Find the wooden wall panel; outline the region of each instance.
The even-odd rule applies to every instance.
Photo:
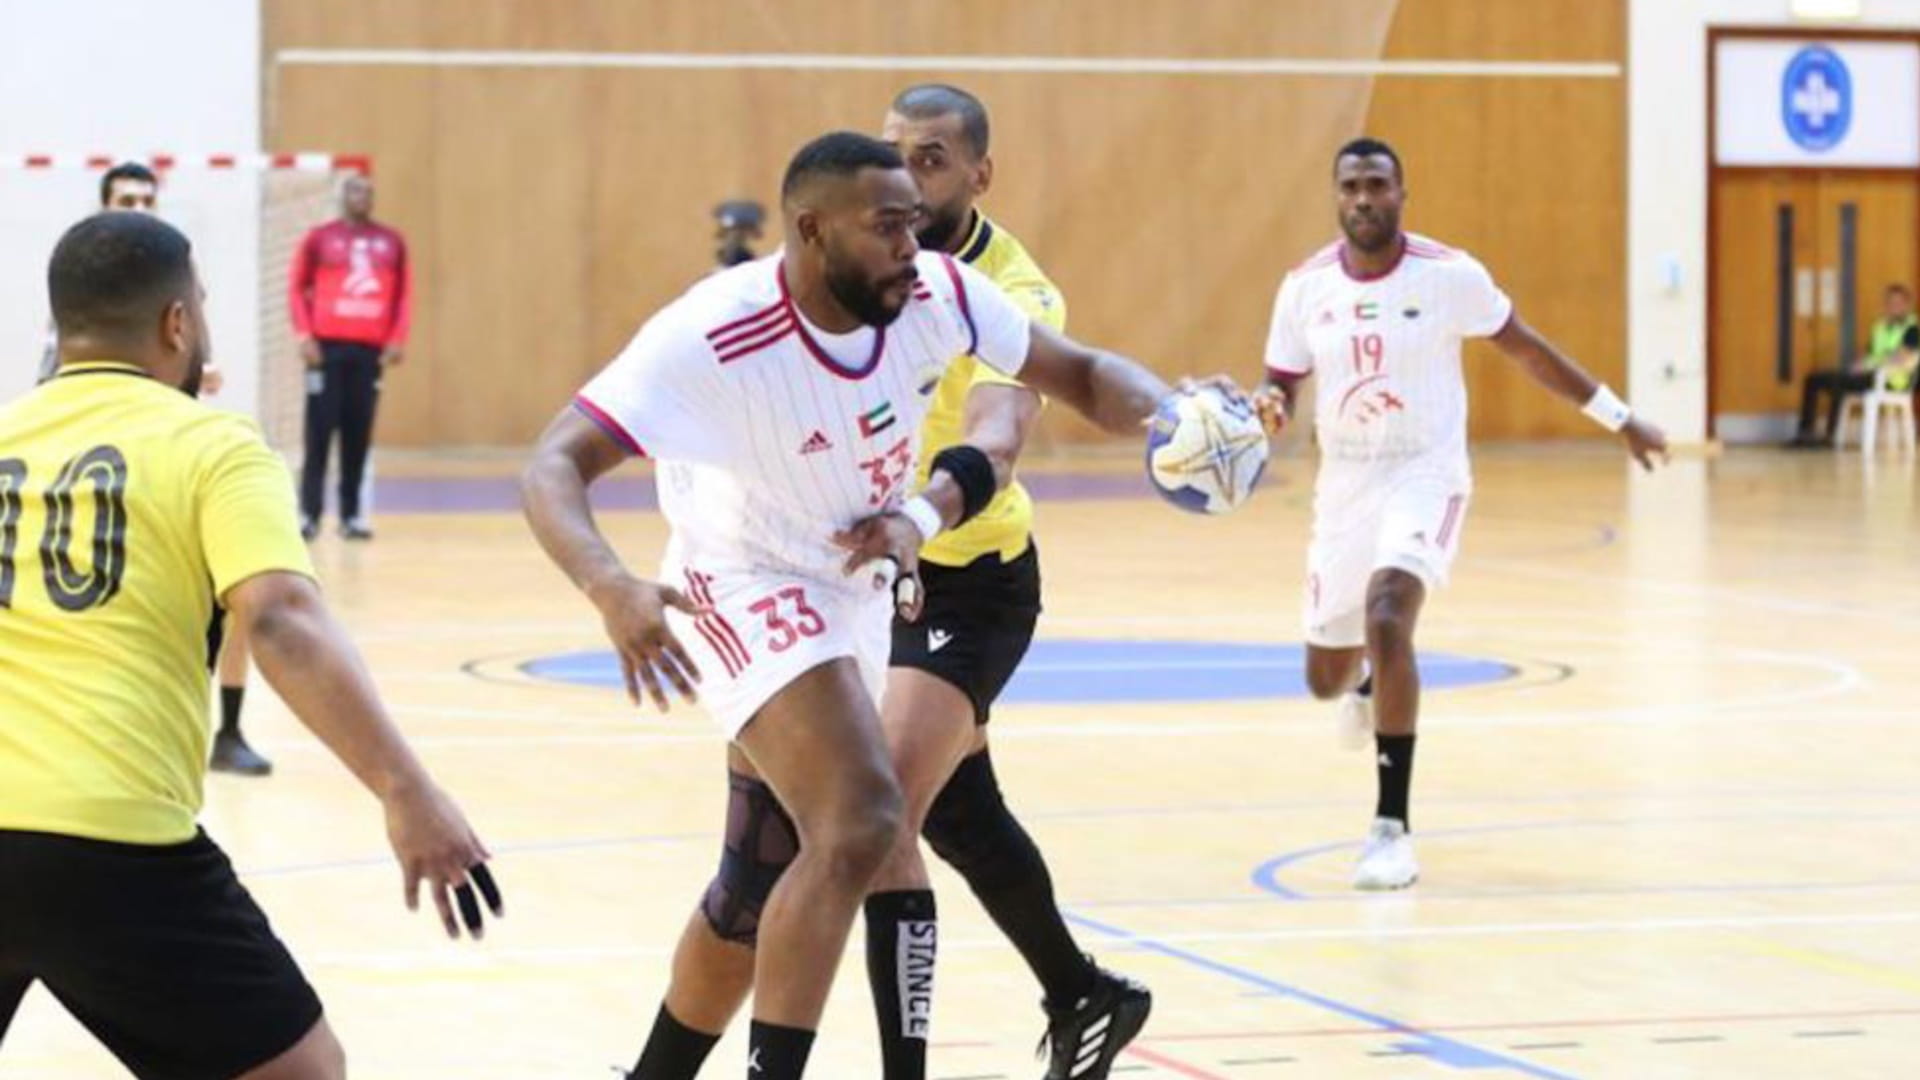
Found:
[[[1024,239],[1067,292],[1075,334],[1140,355],[1170,375],[1220,369],[1255,378],[1272,292],[1284,270],[1334,234],[1327,159],[1338,143],[1367,126],[1406,147],[1417,193],[1409,224],[1483,255],[1537,321],[1605,373],[1615,373],[1625,319],[1621,304],[1623,89],[1618,81],[1148,76],[953,73],[994,109],[997,182],[986,208]],[[413,365],[389,379],[380,436],[390,445],[524,443],[645,316],[707,270],[710,205],[732,195],[772,202],[781,167],[801,140],[835,126],[873,130],[894,90],[942,73],[287,67],[269,80],[269,146],[370,152],[377,160],[382,214],[413,238],[423,293]],[[1515,2],[1252,0],[901,4],[879,0],[674,3],[340,0],[324,5],[267,0],[265,47],[383,47],[1139,56],[1454,57],[1498,23],[1487,54],[1504,59],[1618,59],[1620,0],[1584,5],[1616,16],[1556,18]],[[1507,409],[1497,373],[1474,385],[1481,434],[1522,435],[1577,428],[1536,422],[1552,408]],[[1093,437],[1078,420],[1053,409],[1046,430],[1058,440]],[[1572,159],[1583,175],[1550,179]],[[1541,236],[1570,258],[1539,251]]]
[[[286,47],[346,47],[643,51],[1142,56],[1376,56],[1380,27],[1402,5],[1393,0],[1120,0],[974,0],[904,3],[894,0],[701,0],[541,0],[265,0],[264,37],[270,51]],[[1576,0],[1548,0],[1548,6],[1572,5]],[[1499,0],[1502,8],[1520,7],[1514,0]],[[1453,6],[1467,7],[1481,0],[1462,0]]]
[[[1521,316],[1602,379],[1626,392],[1625,287],[1626,135],[1624,79],[1459,78],[1377,79],[1366,126],[1401,152],[1409,175],[1405,227],[1474,253],[1512,297]],[[1389,41],[1388,55],[1455,56],[1468,40],[1485,39],[1492,58],[1517,58],[1505,43],[1536,42],[1538,59],[1620,61],[1625,12],[1620,5],[1496,2],[1466,5],[1417,0],[1403,5]],[[1489,344],[1473,343],[1466,354],[1473,435],[1479,438],[1591,437],[1597,432],[1589,420],[1549,395]]]
[[[1396,11],[1387,53],[1390,57],[1471,60],[1587,62],[1624,60],[1626,23],[1625,4],[1609,0],[1402,0]]]

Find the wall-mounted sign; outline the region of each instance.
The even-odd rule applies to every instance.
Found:
[[[1715,111],[1717,164],[1834,167],[1920,167],[1920,44],[1901,42],[1825,42],[1811,40],[1720,38],[1716,48]]]

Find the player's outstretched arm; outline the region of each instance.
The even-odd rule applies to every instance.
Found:
[[[971,388],[967,397],[964,418],[964,443],[979,448],[993,465],[996,489],[1004,488],[1011,482],[1017,461],[1037,422],[1042,408],[1040,395],[1030,388],[1020,385],[997,383],[979,383]],[[929,487],[944,474],[936,471]]]
[[[255,661],[266,679],[297,716],[384,805],[391,844],[404,872],[406,905],[417,910],[419,885],[426,881],[449,936],[459,936],[452,901],[457,900],[468,930],[476,939],[484,933],[472,890],[477,883],[497,916],[503,910],[485,862],[491,857],[451,798],[432,779],[388,717],[358,652],[326,607],[314,581],[295,572],[275,571],[252,576],[229,590],[223,600],[248,633]]]
[[[1021,380],[1040,392],[1060,400],[1111,434],[1134,435],[1172,389],[1147,367],[1119,355],[1083,345],[1042,324],[1033,323],[1027,361],[1018,374]]]
[[[600,611],[610,639],[619,653],[630,699],[639,704],[642,688],[661,710],[669,708],[661,686],[662,675],[686,701],[697,700],[694,685],[701,678],[697,667],[665,623],[665,606],[672,606],[692,616],[701,609],[678,590],[638,578],[627,569],[595,524],[587,494],[588,485],[629,456],[628,451],[587,418],[568,407],[544,431],[522,476],[521,489],[524,516],[545,552]]]
[[[1562,398],[1581,407],[1590,418],[1622,436],[1635,460],[1651,472],[1657,458],[1664,460],[1668,452],[1666,437],[1660,428],[1637,417],[1617,395],[1542,337],[1515,314],[1491,340],[1508,356],[1522,365],[1532,378]]]
[[[981,382],[970,388],[965,405],[963,445],[978,450],[992,467],[993,494],[1010,484],[1018,460],[1043,408],[1039,394],[1024,385]],[[954,472],[936,463],[925,487],[918,494],[928,500],[940,517],[938,529],[954,528],[965,515],[966,491]]]

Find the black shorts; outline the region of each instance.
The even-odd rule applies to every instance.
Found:
[[[921,620],[911,624],[894,618],[889,666],[926,671],[961,690],[973,704],[977,725],[988,722],[991,707],[1029,649],[1041,607],[1041,586],[1037,548],[1032,543],[1022,555],[1005,563],[996,552],[981,557],[963,567],[949,567],[923,561],[919,566],[926,599]]]
[[[57,1000],[141,1080],[211,1080],[236,1076],[276,1058],[302,1039],[322,1017],[319,1000],[220,850],[203,832],[181,845],[130,845],[38,833],[0,830],[0,1038],[32,982],[42,982]]]

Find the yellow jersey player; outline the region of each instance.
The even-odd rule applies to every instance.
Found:
[[[987,745],[990,708],[1028,649],[1042,604],[1032,499],[1011,474],[1041,408],[1040,395],[971,356],[962,356],[921,388],[932,397],[923,427],[918,488],[957,484],[964,500],[963,525],[934,535],[919,551],[925,610],[917,621],[895,618],[881,721],[907,803],[908,825],[865,905],[868,967],[878,1019],[886,1080],[924,1078],[937,936],[934,899],[918,842],[920,834],[958,872],[1029,965],[1043,988],[1050,1056],[1048,1078],[1105,1080],[1118,1053],[1142,1028],[1152,1003],[1145,987],[1099,968],[1078,948],[1060,913],[1045,860],[1002,797]],[[670,986],[632,1080],[691,1080],[752,987],[756,930],[761,907],[798,847],[797,833],[772,791],[734,748],[723,867],[680,941]],[[1016,238],[977,209],[993,178],[988,112],[975,96],[957,87],[927,83],[900,92],[884,118],[883,138],[900,149],[927,208],[917,233],[922,249],[947,253],[990,279],[1037,323],[1062,331],[1067,311],[1062,295]]]
[[[213,740],[210,762],[213,770],[246,776],[267,776],[273,771],[271,762],[248,745],[240,726],[249,661],[244,635],[226,626],[225,613],[216,608],[208,632],[208,662],[218,666],[222,722]],[[159,176],[140,162],[124,161],[106,170],[98,183],[100,209],[153,214],[158,213]],[[45,382],[59,372],[58,336],[50,322],[38,382]],[[225,382],[222,372],[209,361],[205,367],[198,393],[206,397],[218,394]]]
[[[469,880],[495,900],[483,845],[391,726],[359,657],[321,600],[297,526],[288,472],[248,421],[195,402],[208,354],[200,287],[187,239],[155,216],[104,212],[74,225],[55,247],[47,277],[61,360],[54,378],[0,410],[0,755],[0,1037],[29,987],[37,980],[139,1077],[331,1078],[344,1076],[344,1059],[313,991],[218,847],[196,824],[208,756],[206,624],[218,602],[249,630],[263,674],[300,717],[383,803],[411,906],[424,879],[451,934],[455,901],[476,934],[481,921]]]

